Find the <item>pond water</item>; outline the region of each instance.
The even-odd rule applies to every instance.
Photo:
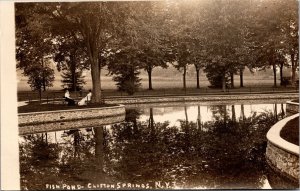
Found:
[[[167,106],[138,106],[126,108],[125,122],[103,126],[43,133],[20,136],[19,142],[20,148],[21,189],[135,189],[196,188],[200,189],[211,188],[223,189],[230,188],[242,189],[279,188],[286,188],[285,183],[271,184],[270,171],[265,160],[266,134],[270,127],[285,116],[285,103],[254,104],[214,105],[200,105],[195,103]],[[295,188],[288,184],[287,188]]]

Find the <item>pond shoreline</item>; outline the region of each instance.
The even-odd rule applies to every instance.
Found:
[[[224,102],[228,101],[249,100],[259,100],[280,99],[285,100],[285,101],[297,98],[299,97],[299,93],[284,93],[286,94],[280,93],[282,94],[248,94],[250,95],[244,94],[220,95],[200,95],[194,96],[176,96],[154,97],[136,97],[128,98],[130,97],[124,98],[107,98],[105,99],[105,103],[110,104],[137,104],[158,103],[183,102],[208,102],[215,101]]]
[[[148,105],[160,103],[160,106],[165,105],[169,105],[181,103],[190,104],[196,103],[200,105],[226,104],[235,103],[242,103],[246,101],[249,103],[248,101],[255,103],[259,102],[264,103],[268,102],[272,102],[277,99],[279,101],[283,101],[285,102],[299,97],[298,93],[284,93],[279,94],[252,94],[248,95],[244,94],[222,95],[215,95],[179,96],[173,96],[141,97],[137,97],[115,98],[105,98],[105,103],[108,104],[116,104],[114,105],[120,104],[130,106],[138,104],[138,105],[142,104],[143,105],[145,104]],[[24,102],[18,102],[18,104],[21,103],[22,106],[26,105]],[[83,108],[74,109],[74,110],[78,110]],[[89,109],[88,107],[83,109]],[[18,113],[19,115],[24,113]],[[31,111],[27,113],[32,113]]]

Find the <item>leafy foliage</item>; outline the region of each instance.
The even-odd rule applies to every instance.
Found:
[[[33,18],[38,15],[37,9],[34,5],[30,11],[24,6],[22,4],[18,4],[16,7],[17,12],[16,17],[16,58],[18,62],[17,65],[18,68],[23,69],[23,74],[28,77],[28,83],[33,90],[37,90],[41,93],[42,90],[46,90],[47,87],[51,87],[54,79],[54,71],[51,67],[52,45],[50,35],[47,31],[43,31],[40,27],[38,22]]]
[[[86,52],[82,40],[76,34],[72,33],[71,35],[66,35],[63,37],[56,37],[55,53],[54,60],[57,64],[57,68],[59,71],[63,71],[62,75],[63,79],[63,87],[66,86],[72,91],[80,90],[85,82],[82,75],[83,70],[89,69],[89,64]]]
[[[28,82],[33,90],[37,90],[41,91],[43,89],[41,88],[50,87],[54,84],[51,83],[54,81],[54,73],[53,69],[43,67],[39,66],[32,66],[26,71],[30,73],[31,74],[27,76],[29,77]]]
[[[114,54],[112,59],[109,64],[108,68],[110,72],[110,75],[114,75],[113,80],[117,82],[116,84],[119,90],[127,92],[130,95],[134,94],[138,89],[141,84],[140,83],[140,79],[138,76],[140,72],[139,73],[139,68],[137,60],[135,56],[139,56],[125,51],[121,51],[115,54]]]
[[[62,73],[62,83],[63,83],[62,87],[65,88],[65,86],[71,91],[81,90],[82,89],[84,84],[86,84],[86,83],[83,78],[82,73],[82,71],[75,72],[75,74],[69,71],[66,71]]]
[[[17,32],[17,58],[20,63],[20,69],[33,63],[41,63],[41,59],[54,54],[59,68],[63,65],[74,66],[78,68],[90,68],[93,86],[93,102],[101,102],[101,83],[100,79],[102,67],[108,65],[111,74],[118,73],[114,68],[117,64],[113,63],[123,64],[124,75],[119,80],[134,92],[138,84],[137,71],[143,69],[147,71],[149,79],[149,89],[152,89],[151,78],[153,68],[158,67],[166,68],[170,63],[177,69],[183,72],[183,87],[186,88],[185,78],[188,65],[194,65],[197,73],[197,88],[199,88],[199,68],[204,68],[214,86],[220,87],[219,78],[224,92],[226,90],[227,76],[232,76],[239,72],[242,77],[243,71],[247,66],[251,71],[272,67],[274,72],[274,85],[276,85],[276,69],[278,65],[282,68],[282,57],[292,69],[292,83],[296,81],[296,71],[298,67],[298,13],[296,0],[247,0],[243,1],[221,0],[206,0],[198,1],[192,0],[188,2],[158,1],[128,2],[101,2],[43,3],[17,4],[16,14]],[[219,71],[215,75],[214,70]],[[34,46],[36,50],[31,50]],[[126,72],[125,67],[129,67]],[[127,78],[132,78],[129,82]]]

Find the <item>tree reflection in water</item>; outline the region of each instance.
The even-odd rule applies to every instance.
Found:
[[[20,142],[21,180],[22,189],[44,189],[46,184],[57,184],[61,183],[72,184],[127,182],[134,183],[150,183],[155,181],[176,182],[177,187],[186,188],[262,188],[265,177],[265,162],[266,134],[269,128],[285,114],[275,115],[271,112],[266,112],[259,114],[253,113],[250,117],[246,117],[241,105],[241,117],[236,121],[235,107],[231,105],[231,118],[226,106],[212,106],[213,120],[205,122],[201,122],[201,115],[199,107],[197,119],[195,122],[188,120],[187,108],[185,106],[185,120],[180,121],[180,126],[170,126],[168,121],[162,122],[155,122],[152,108],[149,108],[149,119],[144,121],[139,120],[140,111],[132,109],[126,111],[126,120],[121,123],[103,127],[95,127],[86,129],[65,131],[62,144],[55,141],[47,141],[45,134],[28,135],[23,137],[24,141]]]

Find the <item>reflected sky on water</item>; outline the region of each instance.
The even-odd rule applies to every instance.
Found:
[[[35,189],[45,189],[47,185],[80,185],[84,188],[107,189],[112,187],[98,187],[102,184],[113,186],[120,189],[143,188],[161,189],[166,188],[236,188],[240,189],[263,188],[271,188],[265,161],[266,135],[267,130],[285,115],[285,104],[279,103],[275,104],[263,104],[249,105],[245,104],[233,105],[186,105],[155,107],[126,108],[126,120],[121,123],[75,130],[69,130],[28,135],[20,137],[20,152],[21,182],[22,188]]]
[[[185,107],[180,106],[168,107],[157,107],[153,108],[153,116],[157,122],[163,122],[167,119],[170,123],[170,125],[179,125],[179,120],[185,120],[185,112],[187,112],[189,120],[196,122],[199,117],[203,123],[204,122],[211,121],[213,118],[213,111],[216,106],[212,105],[208,106],[192,106],[188,105]],[[247,117],[251,116],[254,112],[258,113],[263,113],[267,111],[275,112],[276,109],[278,114],[279,114],[286,109],[286,104],[259,104],[255,105],[237,104],[239,105],[234,105],[234,109],[236,118],[238,121],[243,115]],[[145,109],[139,109],[142,111],[142,115],[140,116],[140,120],[148,120],[149,116],[149,109],[147,108]],[[230,116],[232,116],[232,105],[225,105],[227,111]],[[200,107],[200,111],[198,111],[199,109]]]

